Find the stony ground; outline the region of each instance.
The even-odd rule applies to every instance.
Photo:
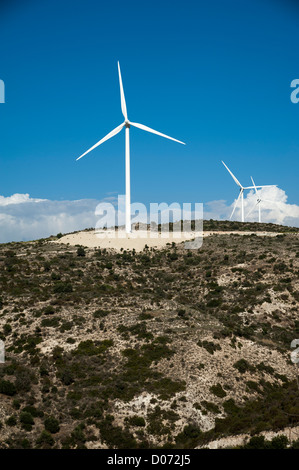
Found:
[[[159,250],[145,248],[142,252],[105,250],[53,243],[53,239],[0,245],[0,337],[6,345],[6,362],[0,366],[0,448],[83,448],[133,448],[144,447],[189,448],[203,446],[220,439],[229,439],[239,435],[253,435],[263,432],[277,432],[299,425],[299,396],[296,367],[290,360],[290,342],[299,336],[299,239],[298,232],[270,226],[272,232],[285,232],[271,237],[220,233],[206,237],[200,250],[184,250],[184,244],[171,244]],[[208,229],[233,230],[235,225],[222,226],[211,220]],[[246,230],[253,231],[256,224],[246,224]],[[267,232],[269,227],[263,225],[261,229]]]

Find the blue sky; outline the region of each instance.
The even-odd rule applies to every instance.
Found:
[[[29,193],[31,197],[54,200],[101,199],[110,194],[124,194],[124,131],[78,162],[74,160],[123,120],[120,105],[117,64],[120,60],[129,118],[186,142],[186,147],[133,128],[131,134],[131,162],[132,200],[142,202],[205,202],[224,199],[230,204],[236,196],[236,187],[220,161],[224,160],[245,186],[250,184],[250,175],[254,176],[257,184],[276,184],[286,192],[290,203],[299,205],[299,135],[298,130],[299,106],[290,102],[290,82],[299,76],[298,44],[299,40],[299,10],[295,2],[274,0],[154,1],[149,2],[129,1],[100,2],[93,0],[29,0],[21,2],[13,1],[0,4],[0,79],[4,80],[6,88],[6,103],[0,105],[0,195],[8,197],[15,193]]]

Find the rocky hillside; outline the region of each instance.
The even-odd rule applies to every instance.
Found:
[[[299,336],[299,239],[298,230],[262,224],[262,231],[283,232],[275,237],[220,234],[208,237],[199,251],[184,250],[184,244],[172,244],[161,250],[147,249],[140,253],[124,251],[120,253],[92,248],[74,247],[53,243],[54,238],[35,241],[0,245],[0,337],[6,345],[6,362],[0,365],[0,448],[190,448],[205,446],[217,439],[243,434],[253,435],[266,431],[277,431],[299,425],[299,395],[296,366],[290,360],[290,342]],[[241,230],[230,223],[206,222],[205,230]],[[246,224],[246,230],[254,230],[257,224]]]

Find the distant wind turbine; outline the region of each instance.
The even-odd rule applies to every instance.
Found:
[[[243,187],[236,177],[234,175],[223,161],[222,162],[223,164],[230,174],[235,182],[239,187],[240,188],[240,192],[238,197],[236,201],[232,212],[230,218],[231,219],[235,211],[235,210],[240,198],[241,198],[241,221],[244,222],[244,190],[248,190],[250,189],[268,187],[266,186],[251,186]]]
[[[122,113],[125,119],[125,121],[120,125],[113,130],[88,150],[75,160],[78,160],[97,147],[103,143],[117,134],[125,127],[125,160],[126,186],[126,207],[125,211],[126,215],[126,221],[125,223],[126,233],[131,233],[131,206],[130,183],[130,149],[129,132],[130,126],[136,127],[145,131],[156,134],[163,137],[185,145],[185,143],[171,137],[167,135],[161,133],[142,124],[132,122],[128,120],[127,110],[123,86],[119,62],[118,63],[118,68],[120,88],[121,105]]]
[[[256,203],[251,209],[248,213],[247,216],[247,218],[258,205],[259,223],[261,223],[261,203],[264,202],[269,202],[273,204],[276,201],[271,201],[266,199],[262,199],[259,195],[257,190],[257,186],[256,186],[254,181],[252,177],[251,176],[252,183],[253,183],[257,199],[256,198]],[[277,185],[273,185],[271,186],[275,186]]]

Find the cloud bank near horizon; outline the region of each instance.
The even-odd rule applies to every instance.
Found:
[[[30,198],[29,194],[15,194],[9,197],[0,196],[0,243],[12,241],[24,241],[42,238],[59,233],[71,232],[85,228],[89,228],[94,226],[95,215],[94,212],[99,201],[93,200],[61,201],[53,201],[45,199],[40,199]]]
[[[275,186],[271,187],[266,187],[259,190],[257,195],[254,190],[250,190],[244,197],[244,205],[245,221],[252,222],[258,221],[258,210],[257,197],[261,200],[260,204],[261,214],[261,222],[267,223],[271,223],[290,226],[299,227],[299,206],[295,204],[290,204],[287,202],[288,198],[285,191]],[[222,220],[229,219],[236,201],[236,199],[228,206],[225,200],[216,201],[212,201],[205,204],[204,215],[204,219],[213,219]],[[241,220],[241,204],[239,200],[232,220]]]
[[[68,201],[54,201],[46,199],[31,198],[28,194],[15,194],[8,197],[0,196],[0,243],[15,241],[24,241],[42,238],[59,233],[66,233],[93,227],[97,224],[99,217],[95,213],[95,209],[100,202],[110,202],[116,207],[117,200],[115,196],[108,197],[103,200],[87,199]],[[277,187],[270,187],[259,190],[259,196],[262,200],[261,205],[262,222],[299,227],[299,206],[295,204],[288,204],[286,192]],[[204,219],[228,220],[232,211],[235,201],[229,206],[225,200],[217,200],[204,203]],[[258,220],[258,213],[257,198],[254,191],[250,191],[244,198],[245,220],[253,222]],[[234,214],[233,220],[240,220],[241,212],[239,203]],[[120,224],[124,222],[124,212],[122,206],[118,212]],[[180,219],[180,213],[174,212],[174,220]]]

